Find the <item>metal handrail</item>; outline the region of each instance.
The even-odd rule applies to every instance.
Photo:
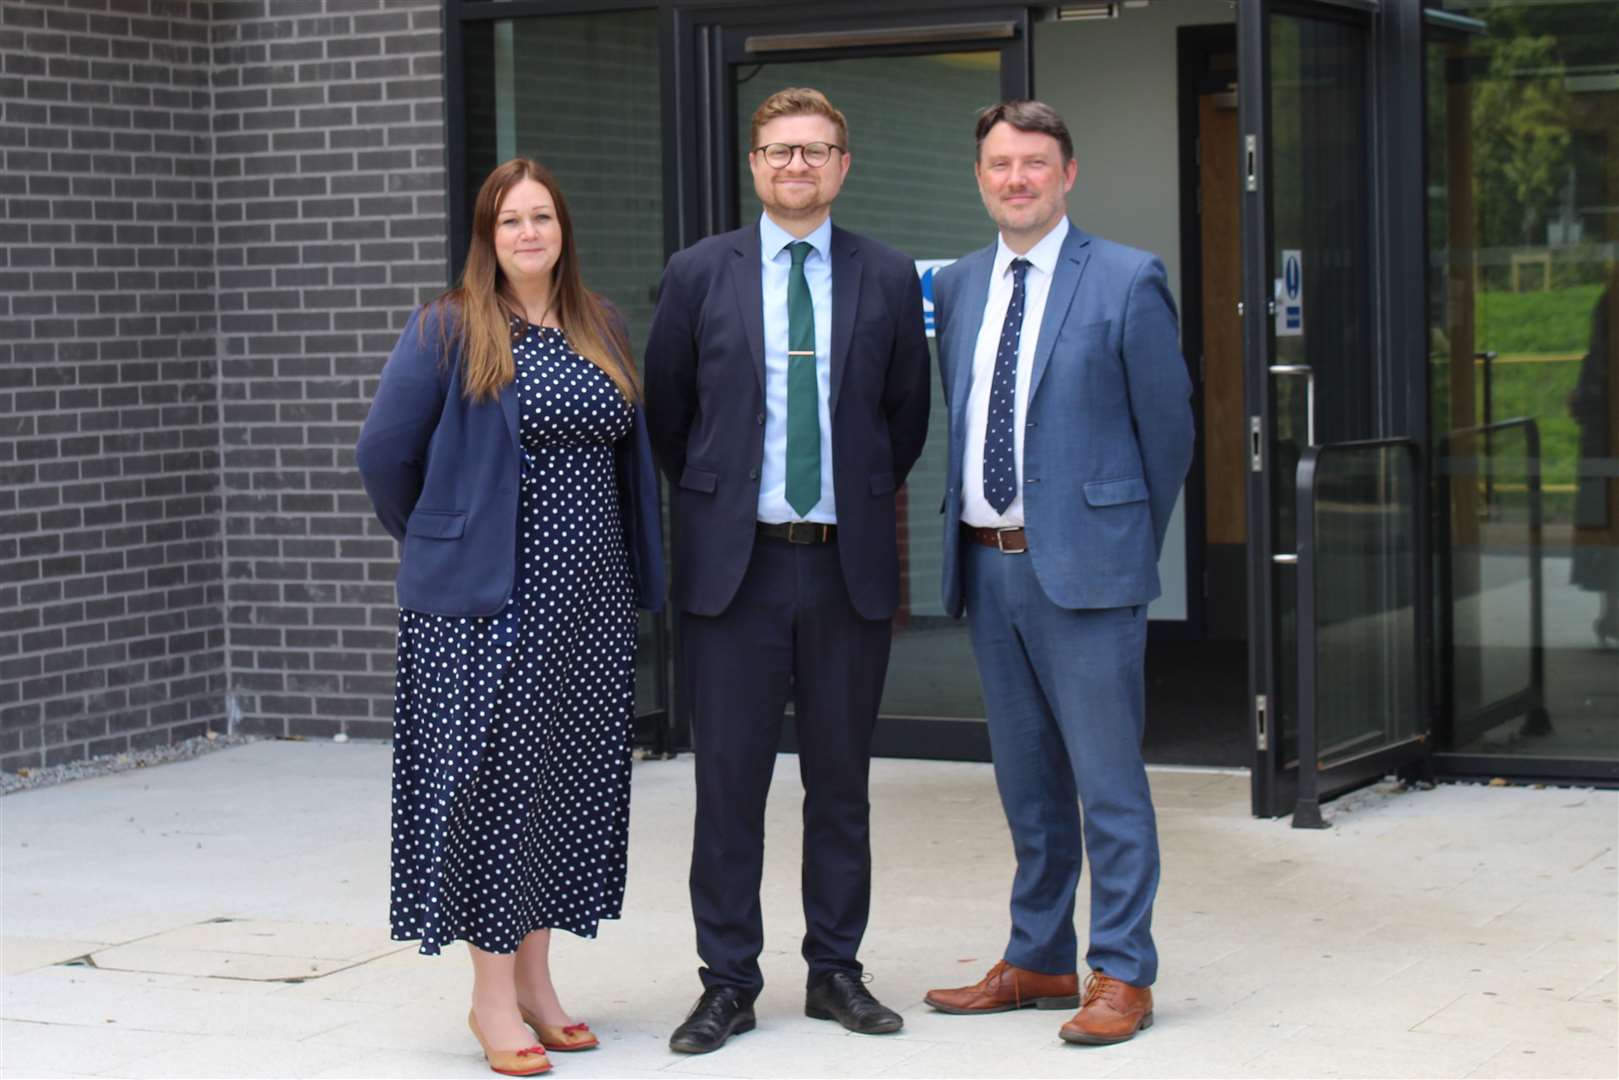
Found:
[[[1420,535],[1420,446],[1408,436],[1327,444],[1306,449],[1296,471],[1296,524],[1299,553],[1296,603],[1299,739],[1297,799],[1292,823],[1294,828],[1326,828],[1320,810],[1322,800],[1337,792],[1327,790],[1322,775],[1328,767],[1320,760],[1316,691],[1317,673],[1317,651],[1313,629],[1315,625],[1316,546],[1315,521],[1317,468],[1321,459],[1330,454],[1377,449],[1402,449],[1412,498],[1413,536]],[[1334,763],[1334,769],[1345,765],[1355,776],[1351,784],[1363,778],[1367,765],[1378,767],[1388,758],[1406,753],[1409,744],[1426,742],[1426,732],[1392,743],[1384,743]],[[1426,625],[1426,589],[1415,589],[1415,617],[1420,641],[1421,628]],[[1411,581],[1421,582],[1421,544],[1412,544]]]

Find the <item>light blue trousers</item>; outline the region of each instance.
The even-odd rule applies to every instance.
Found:
[[[1146,607],[1070,610],[1055,606],[1041,589],[1029,557],[967,543],[964,547],[965,595],[970,636],[983,683],[997,786],[1013,839],[1017,865],[1011,896],[1011,935],[1004,957],[1011,965],[1052,975],[1076,971],[1075,897],[1084,856],[1089,855],[1091,883],[1089,966],[1134,986],[1151,986],[1158,970],[1150,923],[1160,868],[1155,817],[1142,754]]]

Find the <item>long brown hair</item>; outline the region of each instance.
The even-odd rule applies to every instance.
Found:
[[[640,390],[622,321],[614,316],[607,302],[583,286],[571,220],[564,195],[550,171],[531,159],[516,157],[495,168],[483,182],[474,205],[470,245],[460,282],[433,301],[442,343],[447,353],[451,343],[451,317],[458,323],[455,333],[463,357],[463,393],[471,400],[491,399],[516,378],[512,351],[514,319],[522,331],[523,312],[498,261],[493,242],[501,202],[512,187],[528,178],[542,184],[552,197],[562,238],[561,251],[552,271],[552,302],[563,332],[572,348],[607,374],[628,401],[640,401]]]

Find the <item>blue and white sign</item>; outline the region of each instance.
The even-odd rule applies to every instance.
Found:
[[[1275,333],[1277,337],[1290,336],[1302,336],[1304,332],[1304,313],[1302,295],[1302,252],[1297,249],[1283,249],[1282,254],[1282,273],[1277,282]]]
[[[935,336],[935,314],[933,284],[935,274],[940,269],[953,263],[955,259],[933,259],[929,260],[917,259],[915,263],[921,286],[925,327],[927,336],[931,337]]]

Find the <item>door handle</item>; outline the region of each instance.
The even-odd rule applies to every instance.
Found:
[[[1315,377],[1311,365],[1271,365],[1268,370],[1270,374],[1280,376],[1303,377],[1306,381],[1306,448],[1317,446],[1315,422]]]
[[[1268,370],[1274,376],[1303,377],[1306,381],[1306,448],[1316,446],[1315,415],[1315,377],[1311,365],[1270,365]],[[1272,555],[1272,563],[1278,565],[1296,566],[1298,562],[1298,553],[1277,553]]]

